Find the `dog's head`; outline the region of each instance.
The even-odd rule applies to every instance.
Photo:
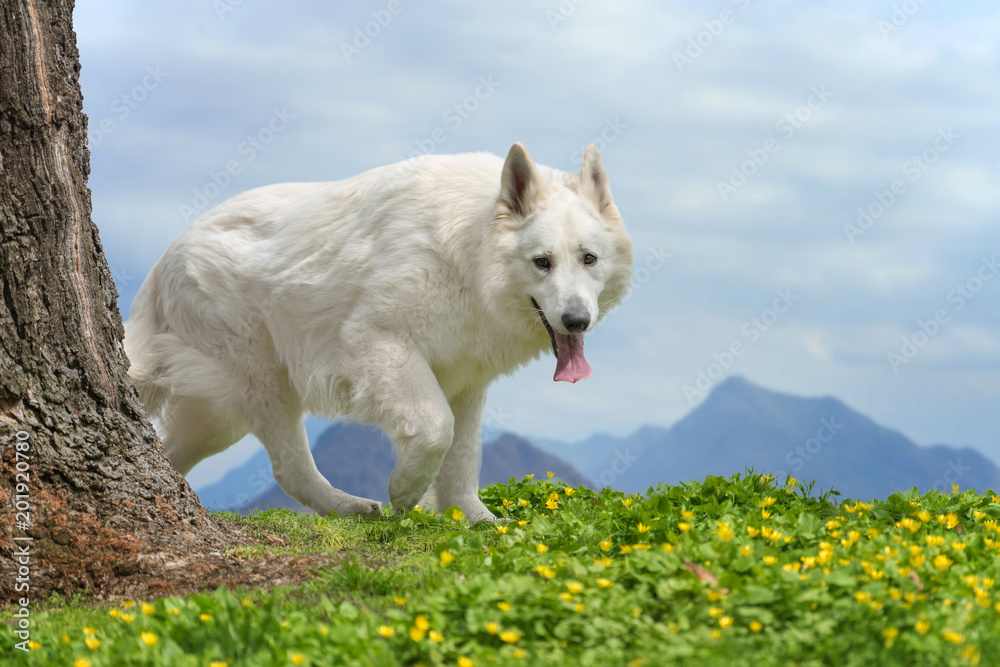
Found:
[[[506,260],[515,265],[505,269],[507,295],[518,301],[518,308],[529,315],[529,325],[536,336],[547,337],[557,358],[555,380],[574,382],[591,376],[592,372],[583,355],[583,338],[609,310],[621,300],[627,291],[632,273],[632,247],[621,216],[613,200],[607,175],[596,147],[588,145],[580,174],[574,175],[535,165],[522,144],[516,143],[510,150],[503,166],[500,191],[494,220],[495,232],[501,236]]]

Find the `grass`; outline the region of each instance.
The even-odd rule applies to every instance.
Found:
[[[258,557],[268,553],[302,554],[347,550],[341,567],[322,569],[305,585],[271,590],[237,590],[94,607],[81,598],[49,601],[48,610],[33,614],[32,651],[15,650],[13,637],[0,646],[2,664],[119,665],[567,665],[988,665],[1000,663],[1000,534],[1000,498],[993,493],[898,493],[881,502],[837,501],[835,494],[814,495],[790,479],[777,486],[769,477],[751,474],[655,489],[644,496],[566,488],[546,480],[526,479],[484,489],[482,499],[507,523],[470,526],[457,509],[369,519],[331,519],[272,510],[252,516],[218,515],[273,544],[234,551],[231,556]]]

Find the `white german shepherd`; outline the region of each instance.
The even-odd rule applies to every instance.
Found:
[[[250,432],[266,446],[277,482],[288,495],[321,514],[380,513],[380,504],[333,488],[315,466],[301,420],[304,412],[344,416],[381,426],[391,437],[400,455],[387,487],[394,511],[410,511],[432,486],[440,508],[458,505],[472,522],[495,518],[477,497],[481,458],[480,423],[488,385],[552,348],[557,359],[554,379],[575,382],[593,374],[583,355],[583,336],[626,294],[632,275],[632,249],[596,147],[588,147],[579,176],[535,165],[521,144],[514,144],[505,161],[490,154],[422,156],[338,182],[273,185],[242,193],[201,216],[166,251],[140,288],[126,326],[125,349],[132,363],[130,374],[150,415],[158,420],[165,454],[182,475],[207,456],[223,451]]]

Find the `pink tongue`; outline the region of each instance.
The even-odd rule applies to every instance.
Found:
[[[593,372],[583,354],[583,334],[568,335],[554,332],[558,350],[557,365],[553,381],[566,381],[574,383],[580,380],[592,377]]]

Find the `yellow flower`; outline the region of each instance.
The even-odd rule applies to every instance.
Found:
[[[712,589],[708,589],[706,592],[707,599],[711,602],[716,602],[720,600],[724,599],[725,595],[723,592],[716,590]]]
[[[96,632],[93,628],[88,627],[84,627],[83,631],[86,636],[93,636],[97,633]]]
[[[953,631],[947,631],[943,633],[943,638],[947,641],[951,643],[960,644],[964,639],[963,635],[957,632]]]
[[[955,541],[957,542],[952,542],[950,543],[951,547],[957,551],[962,551],[965,549],[966,545],[965,543]]]
[[[556,575],[556,571],[548,566],[544,565],[539,565],[534,569],[541,575],[548,579],[552,578]]]
[[[131,614],[122,614],[121,617],[122,620],[127,623],[131,623],[135,618],[135,616]]]
[[[748,625],[752,632],[756,633],[761,631],[763,627],[762,623],[758,621],[753,621]]]
[[[202,613],[199,617],[201,620],[206,622],[211,620],[212,616],[206,613]]]
[[[542,543],[538,543],[537,545],[536,543],[536,549],[537,553],[542,554],[544,554],[548,549],[547,545],[546,545]]]
[[[38,642],[34,640],[30,640],[28,645],[29,649],[33,651],[38,649],[41,648],[41,644]]]
[[[746,529],[748,534],[751,538],[756,537],[759,533],[760,535],[760,529],[755,527],[750,527],[749,525]]]
[[[112,609],[108,612],[111,617],[116,618],[120,618],[121,614],[121,613],[119,609]]]
[[[505,525],[498,525],[497,527],[497,531],[502,534],[506,534],[508,531],[508,527]]]
[[[611,547],[613,543],[610,538],[602,540],[599,544],[599,546],[602,551],[608,551]]]
[[[426,630],[420,628],[416,626],[412,626],[408,632],[409,636],[414,642],[418,642],[424,639],[426,635]]]
[[[505,612],[510,610],[511,608],[511,604],[507,602],[503,601],[497,603],[497,606],[500,610]]]
[[[575,493],[576,489],[568,487],[564,487],[564,492],[566,496],[570,496],[574,493]]]
[[[569,591],[574,594],[578,594],[584,590],[584,586],[581,582],[571,581],[566,584]]]
[[[152,615],[155,611],[155,605],[145,602],[144,601],[141,605],[142,612],[146,615]]]
[[[550,479],[554,477],[554,472],[550,471],[546,473],[548,478],[550,478]]]
[[[662,549],[667,553],[671,553],[675,551],[675,546],[672,544],[665,542],[661,544]]]
[[[959,520],[956,514],[952,513],[948,513],[945,518],[945,522],[946,528],[950,530],[954,528],[958,524]]]
[[[526,473],[525,478],[530,480],[534,478],[534,474],[527,474]]]
[[[758,502],[758,505],[763,508],[768,507],[772,505],[776,502],[776,498],[768,496]]]
[[[854,593],[854,597],[859,603],[866,604],[872,600],[872,596],[870,593],[863,591],[859,591]]]
[[[764,563],[768,565],[773,565],[778,562],[778,558],[772,555],[767,555],[763,557]]]
[[[142,632],[141,637],[142,641],[148,646],[152,646],[156,644],[158,640],[158,638],[156,634],[149,632]]]
[[[408,599],[407,597],[401,597],[397,596],[395,597],[394,598],[394,602],[399,606],[403,606],[407,603]]]
[[[577,613],[578,613],[583,611],[585,607],[584,603],[578,601],[574,608]]]
[[[443,568],[453,562],[455,558],[453,554],[448,551],[442,551],[440,554],[440,564]]]
[[[514,649],[512,653],[514,657],[519,659],[525,657],[527,654],[527,652],[521,649]]]
[[[718,528],[715,532],[716,534],[722,541],[727,542],[731,540],[734,536],[733,532],[730,528],[728,522],[722,521],[717,521]]]
[[[302,665],[305,663],[306,657],[304,654],[298,653],[290,653],[289,657],[295,665]]]
[[[926,634],[929,630],[931,626],[930,622],[923,620],[918,620],[915,624],[915,629],[921,634]]]
[[[987,516],[984,512],[978,510],[974,510],[974,518],[977,520],[981,520]]]
[[[732,617],[728,616],[724,616],[719,619],[719,623],[720,627],[725,628],[730,627],[733,621]]]
[[[459,667],[475,667],[475,662],[468,658],[463,656],[464,657],[459,657],[457,663]]]
[[[925,541],[928,546],[933,547],[939,546],[944,543],[944,537],[937,535],[925,535]]]
[[[442,642],[444,638],[442,634],[436,631],[433,630],[429,631],[429,636],[432,641],[436,643]]]
[[[166,610],[168,614],[175,615],[179,615],[180,613],[179,609],[173,608],[167,608]]]
[[[918,518],[921,522],[925,523],[929,522],[931,518],[931,514],[925,510],[922,510],[915,513],[914,512],[914,516]]]
[[[488,633],[492,635],[496,635],[500,631],[500,627],[498,623],[494,622],[488,622],[485,624],[485,628]]]
[[[101,643],[101,640],[94,637],[85,637],[85,643],[91,651],[96,651],[99,647]]]
[[[135,601],[131,600],[123,600],[122,605],[126,608],[131,608],[135,606]]]
[[[524,520],[519,520],[518,523],[519,526],[522,527],[526,525],[528,521]]]
[[[940,554],[934,558],[933,562],[935,569],[945,569],[949,567],[954,562],[949,557],[943,554]]]
[[[227,663],[223,661],[213,661],[209,663],[209,667],[229,667],[228,663]]]
[[[91,663],[88,659],[84,658],[78,658],[73,662],[74,667],[91,667]]]
[[[626,507],[630,507],[632,503],[632,499],[630,498],[622,498],[621,500],[622,504],[626,506]]]
[[[646,525],[641,522],[639,522],[637,526],[637,529],[640,534],[645,533],[649,531],[650,530],[650,526]]]
[[[630,545],[622,545],[621,544],[620,549],[623,554],[630,554],[633,549],[634,548]]]
[[[558,501],[554,499],[550,498],[546,501],[546,507],[551,510],[554,510],[558,508]]]
[[[610,566],[614,561],[610,558],[605,556],[600,559],[595,559],[594,562],[596,564],[600,564],[605,567]]]
[[[503,641],[507,643],[515,643],[520,639],[522,635],[516,631],[508,630],[500,633],[499,638]]]
[[[454,521],[461,521],[465,516],[463,512],[460,508],[454,508],[451,515]]]
[[[651,549],[651,545],[648,543],[637,543],[632,545],[632,549],[643,551],[647,551]]]
[[[966,646],[962,652],[962,657],[969,661],[974,667],[979,664],[981,657],[979,651],[972,646]]]
[[[691,525],[685,522],[679,522],[677,525],[679,530],[683,532],[685,532],[691,530]]]
[[[429,623],[425,615],[420,614],[416,617],[414,621],[414,626],[421,630],[425,631],[429,629]]]
[[[713,618],[717,618],[723,615],[725,610],[723,608],[715,607],[710,607],[708,611],[709,615]]]
[[[887,647],[891,647],[895,639],[899,634],[898,628],[892,627],[888,627],[883,629],[882,634],[885,639],[885,643]]]
[[[62,638],[62,643],[66,644],[70,643],[71,640],[69,636],[67,635],[63,635]]]
[[[598,578],[596,581],[597,585],[602,589],[610,587],[615,583],[607,578]]]
[[[720,638],[721,636],[721,631],[717,630],[712,630],[710,633],[711,638],[716,640]]]
[[[680,513],[683,518],[688,521],[692,520],[694,517],[694,512],[689,510],[681,510]]]
[[[565,601],[569,602],[573,601],[574,597],[571,593],[567,592],[562,592],[559,597]]]
[[[380,625],[377,629],[377,633],[384,638],[388,638],[392,637],[395,633],[394,628],[386,625]]]
[[[762,509],[761,512],[762,519],[767,519],[771,518],[772,514],[771,512],[765,509]]]

